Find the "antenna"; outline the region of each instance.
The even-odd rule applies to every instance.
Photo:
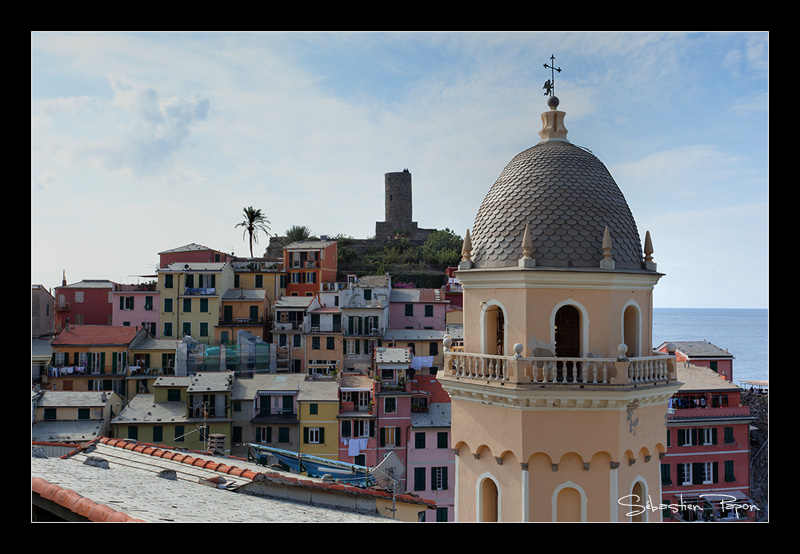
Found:
[[[552,54],[550,58],[551,64],[552,65],[544,64],[544,68],[548,68],[551,69],[551,79],[545,82],[543,89],[545,89],[544,95],[547,96],[547,95],[552,96],[554,95],[555,82],[554,81],[554,72],[556,71],[560,73],[562,68],[553,66],[555,58]]]

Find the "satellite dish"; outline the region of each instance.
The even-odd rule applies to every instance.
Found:
[[[395,489],[395,483],[401,480],[405,474],[405,467],[400,458],[396,455],[394,451],[390,451],[378,465],[373,468],[371,472],[375,480],[377,485],[383,488]]]

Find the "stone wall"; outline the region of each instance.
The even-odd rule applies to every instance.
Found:
[[[753,429],[750,434],[751,480],[750,485],[752,499],[759,510],[756,521],[768,521],[768,486],[769,482],[768,471],[769,466],[768,421],[768,394],[747,390],[742,393],[742,404],[750,407],[751,414],[756,418],[751,425]]]

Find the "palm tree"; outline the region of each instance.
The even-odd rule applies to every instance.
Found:
[[[311,230],[306,226],[302,226],[294,225],[286,231],[286,236],[284,237],[283,246],[293,243],[291,242],[303,241],[308,240],[311,236]]]
[[[243,238],[245,234],[249,234],[249,242],[251,258],[253,257],[253,244],[258,242],[257,236],[258,231],[262,231],[269,237],[269,222],[261,211],[262,210],[251,207],[243,208],[243,212],[245,219],[234,227],[244,227]]]

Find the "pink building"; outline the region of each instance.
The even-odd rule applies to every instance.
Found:
[[[154,283],[150,285],[120,285],[120,290],[112,292],[112,325],[117,326],[143,327],[147,329],[148,333],[154,337],[158,337],[160,317],[159,303],[159,294]]]
[[[436,502],[436,509],[428,510],[425,516],[425,522],[443,522],[454,521],[455,489],[455,454],[451,447],[450,434],[450,398],[433,375],[416,375],[412,383],[411,414],[411,435],[408,441],[407,464],[407,491]]]
[[[380,462],[390,451],[394,451],[403,464],[406,465],[406,450],[411,419],[411,381],[409,377],[411,361],[411,353],[409,348],[382,348],[375,349],[373,361],[374,391],[376,422],[377,450],[377,461]]]
[[[394,452],[405,466],[407,445],[412,413],[411,400],[412,381],[408,378],[411,361],[410,348],[393,348],[379,347],[373,352],[372,365],[368,376],[357,371],[344,372],[341,376],[339,388],[340,398],[339,415],[340,431],[339,461],[372,467],[379,464],[389,452]],[[407,483],[400,483],[403,488]]]
[[[439,330],[446,331],[446,313],[448,302],[440,289],[411,289],[395,288],[391,291],[389,311],[389,329]]]
[[[701,367],[706,367],[716,372],[724,379],[733,382],[733,367],[732,367],[734,356],[727,351],[704,340],[701,341],[670,341],[670,344],[674,344],[676,348],[675,354],[677,363],[690,364]],[[656,350],[663,353],[667,352],[667,342],[660,345]]]

